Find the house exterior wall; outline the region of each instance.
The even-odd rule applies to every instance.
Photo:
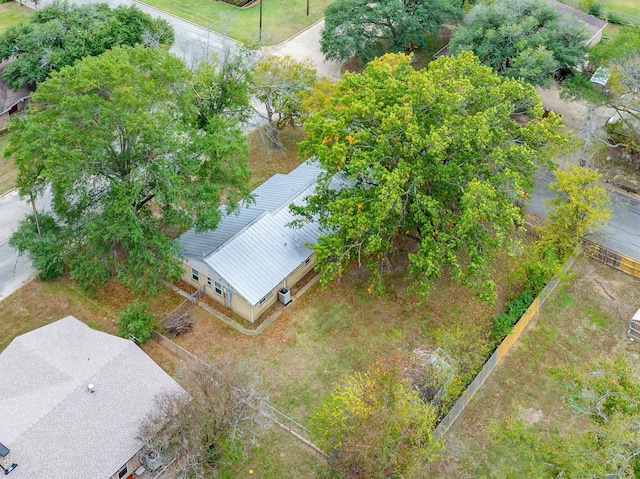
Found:
[[[226,307],[250,322],[254,322],[272,305],[278,300],[278,291],[284,286],[290,288],[303,278],[315,265],[315,256],[313,253],[306,261],[301,264],[286,278],[272,290],[270,295],[266,295],[264,301],[260,304],[252,305],[232,288],[223,278],[208,265],[201,261],[190,259],[183,263],[184,273],[182,280],[196,288],[202,290],[208,296],[217,302]],[[231,292],[231,302],[226,301],[225,291]],[[193,268],[198,272],[198,281],[193,278]],[[221,286],[221,294],[216,291],[216,282]],[[212,281],[208,285],[208,279]]]
[[[0,114],[0,131],[5,130],[11,116],[19,114],[23,112],[28,108],[30,99],[27,97],[20,100],[14,105],[11,108]]]
[[[588,43],[588,46],[594,46],[599,43],[602,39],[604,28],[604,27],[593,36],[591,38]]]
[[[118,470],[110,479],[119,479],[120,473],[126,464],[127,467],[127,473],[122,478],[128,478],[133,475],[133,473],[136,469],[140,467],[141,463],[139,456],[139,453],[138,453],[130,459],[127,463],[122,465]]]

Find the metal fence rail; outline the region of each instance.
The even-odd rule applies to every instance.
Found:
[[[640,261],[620,253],[614,251],[585,238],[583,238],[582,243],[584,253],[588,256],[592,258],[616,269],[636,277],[640,278]]]

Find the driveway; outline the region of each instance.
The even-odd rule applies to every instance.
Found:
[[[279,55],[289,55],[298,60],[310,60],[316,68],[318,75],[337,82],[341,77],[341,63],[337,62],[326,62],[320,50],[320,38],[321,32],[324,27],[324,18],[295,36],[280,44],[263,49],[268,52]]]

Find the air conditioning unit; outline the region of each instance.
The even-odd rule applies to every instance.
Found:
[[[288,305],[291,301],[291,294],[290,290],[286,288],[282,288],[278,293],[278,298],[281,303],[285,305]]]

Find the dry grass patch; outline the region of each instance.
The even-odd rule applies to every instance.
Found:
[[[14,188],[15,181],[18,175],[18,171],[13,161],[4,156],[4,151],[8,143],[8,134],[4,133],[0,133],[0,195]]]
[[[0,352],[17,336],[67,316],[72,315],[94,328],[108,333],[117,334],[117,320],[119,312],[136,298],[117,283],[111,283],[99,291],[95,297],[90,297],[78,289],[76,283],[68,279],[64,278],[55,281],[45,282],[34,279],[0,302]],[[161,294],[148,300],[150,310],[158,317],[172,310],[184,299],[168,289]]]
[[[523,335],[517,347],[493,373],[449,432],[446,455],[432,472],[433,477],[524,477],[508,451],[502,450],[493,443],[489,429],[492,421],[502,421],[512,413],[515,404],[521,405],[540,424],[555,427],[562,431],[581,427],[582,422],[571,413],[563,402],[565,392],[558,380],[552,377],[552,370],[595,360],[598,356],[624,349],[639,352],[638,344],[626,339],[627,321],[640,305],[640,280],[634,278],[592,261],[580,258],[572,269],[573,277],[560,286],[545,303],[533,328]]]
[[[250,151],[248,161],[248,165],[252,172],[251,180],[249,185],[252,190],[277,173],[284,174],[288,173],[301,164],[303,160],[298,155],[298,143],[304,139],[304,130],[300,127],[288,127],[278,132],[284,145],[284,149],[277,149],[270,147],[268,140],[262,134],[261,130],[257,129],[251,132],[247,135]]]

